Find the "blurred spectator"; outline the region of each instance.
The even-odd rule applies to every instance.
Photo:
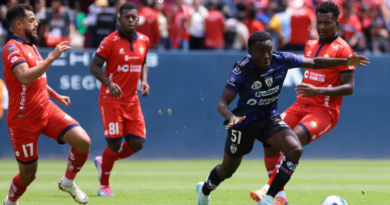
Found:
[[[236,50],[241,51],[247,48],[247,41],[249,37],[249,32],[247,27],[245,24],[246,16],[245,12],[239,12],[236,18],[231,18],[227,20],[226,21],[226,25],[230,31],[234,30],[236,34],[232,43],[231,45],[230,42],[226,42],[226,49],[229,50],[235,49]]]
[[[351,47],[352,47],[355,52],[359,52],[363,53],[367,51],[366,39],[364,35],[362,33],[358,33],[352,37],[349,43]]]
[[[46,6],[46,1],[44,0],[34,0],[34,5],[36,21],[37,21],[38,25],[37,34],[38,32],[38,39],[36,43],[38,47],[45,47],[45,40],[44,35],[45,31],[45,27],[43,23],[45,21],[46,17],[46,11],[47,13]]]
[[[303,51],[305,47],[306,43],[310,38],[310,34],[314,32],[312,32],[313,29],[315,34],[315,25],[316,17],[314,11],[309,7],[313,6],[309,3],[307,3],[311,1],[304,1],[306,2],[301,1],[301,5],[296,5],[298,6],[294,11],[291,17],[291,36],[287,49],[290,50],[299,51]]]
[[[7,9],[17,4],[18,2],[18,0],[7,0],[7,4],[5,5],[1,5],[0,8],[0,46],[4,46],[6,42],[8,42],[10,38],[13,34],[12,30],[10,25],[6,19],[6,15]]]
[[[166,49],[169,47],[168,32],[168,24],[167,19],[164,13],[164,7],[163,0],[158,0],[160,1],[156,1],[154,5],[154,9],[157,11],[158,19],[159,31],[160,37],[160,41],[158,46],[159,48],[159,50]]]
[[[193,0],[193,6],[190,11],[191,16],[189,25],[190,43],[190,49],[201,49],[203,48],[203,44],[205,32],[205,18],[206,18],[208,14],[208,10],[202,5],[202,1],[200,0]]]
[[[188,44],[189,36],[187,30],[187,25],[189,21],[190,15],[190,8],[188,5],[184,4],[183,0],[175,0],[175,4],[169,5],[166,12],[167,16],[169,30],[170,46],[173,48],[178,48],[186,50],[188,49]]]
[[[341,28],[344,32],[345,37],[347,42],[351,39],[354,34],[358,32],[362,32],[362,28],[361,23],[359,19],[355,13],[353,11],[353,7],[352,3],[348,2],[346,2],[343,4],[343,8],[342,13],[339,18],[339,23],[341,27]]]
[[[205,20],[205,33],[204,44],[205,48],[209,49],[213,49],[222,50],[225,44],[224,43],[224,33],[226,29],[225,26],[225,21],[224,17],[221,12],[216,9],[222,7],[217,7],[217,3],[215,2],[209,2],[209,8],[210,10]]]
[[[274,49],[277,50],[277,48],[281,49],[285,49],[287,44],[289,43],[291,35],[291,17],[285,12],[286,8],[281,5],[275,9],[278,13],[274,15],[271,19],[269,25],[269,29],[273,32],[270,32],[273,39],[278,39],[278,41],[273,41],[274,45]]]
[[[18,0],[18,4],[25,4],[30,5],[30,0]]]
[[[86,17],[86,14],[82,12],[81,11],[81,7],[80,2],[76,1],[73,5],[73,9],[72,7],[75,16],[74,19],[75,17],[74,23],[75,21],[75,30],[73,36],[71,40],[71,47],[74,48],[82,48],[84,47],[85,35],[87,30],[87,26],[83,25],[82,22]]]
[[[105,37],[109,35],[116,30],[117,16],[113,7],[108,7],[109,5],[107,0],[96,0],[95,5],[96,5],[102,8],[102,9],[101,13],[97,14],[96,23],[96,29],[94,34],[94,40],[92,45],[91,45],[93,48],[97,48]]]
[[[389,40],[388,36],[385,36],[380,34],[378,29],[378,25],[374,22],[372,22],[369,27],[366,31],[367,43],[367,47],[370,52],[377,54],[387,52],[389,52],[390,50],[389,44]]]
[[[0,104],[1,102],[0,109],[0,122],[3,117],[4,113],[4,109],[8,109],[8,91],[4,82],[1,78],[0,80]]]
[[[138,9],[139,23],[138,21],[137,31],[145,35],[149,38],[150,42],[150,48],[157,48],[157,44],[159,41],[159,31],[158,16],[157,12],[153,9],[149,7],[149,3],[148,0],[140,0]]]
[[[264,28],[262,23],[258,20],[256,18],[257,9],[254,7],[252,7],[249,12],[248,18],[246,19],[245,24],[247,26],[250,36],[253,32],[258,31],[264,31]]]
[[[53,7],[47,9],[46,18],[43,23],[45,24],[45,38],[46,46],[50,47],[54,47],[58,44],[65,40],[70,41],[74,30],[74,26],[71,19],[71,14],[70,10],[63,6],[62,5],[62,0],[51,0],[51,6]]]

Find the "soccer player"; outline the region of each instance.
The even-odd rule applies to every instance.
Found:
[[[338,121],[340,109],[342,102],[343,96],[352,95],[354,88],[354,77],[355,67],[343,65],[333,69],[316,70],[310,69],[305,69],[303,83],[298,85],[296,90],[298,95],[297,101],[284,112],[281,115],[284,122],[292,128],[303,146],[307,145],[323,136],[335,127]],[[306,45],[304,53],[305,57],[310,58],[321,56],[322,57],[347,58],[355,53],[346,42],[338,36],[337,29],[339,25],[338,18],[340,11],[337,5],[332,2],[324,2],[316,9],[317,23],[317,31],[319,35],[319,39],[309,40]],[[264,151],[265,155],[264,159],[266,168],[270,178],[268,182],[261,190],[255,191],[251,191],[250,195],[254,200],[259,201],[266,193],[275,176],[276,166],[283,157],[279,150],[271,147],[265,147]],[[287,198],[283,189],[277,195],[275,199],[275,204],[279,205],[283,205],[287,204]]]
[[[273,200],[276,195],[289,180],[296,168],[303,150],[300,142],[297,136],[281,118],[278,113],[277,108],[277,103],[282,86],[287,73],[288,69],[299,67],[317,69],[322,69],[348,65],[349,66],[366,65],[368,59],[363,56],[358,56],[354,55],[348,58],[302,58],[290,53],[272,51],[272,41],[270,35],[265,32],[255,32],[248,38],[248,51],[249,55],[238,62],[234,64],[227,84],[218,103],[218,112],[226,119],[225,123],[228,130],[228,134],[225,145],[225,152],[222,164],[217,165],[210,173],[205,182],[199,182],[196,187],[197,191],[197,204],[202,205],[209,204],[210,198],[210,192],[216,189],[220,183],[226,179],[231,177],[240,165],[243,155],[250,153],[253,147],[254,141],[257,139],[267,146],[272,146],[284,153],[283,158],[278,166],[278,170],[264,198],[257,203],[260,205],[274,205]],[[236,109],[230,112],[229,105],[236,96],[238,92],[240,98]]]
[[[7,122],[9,129],[10,136],[19,168],[19,172],[12,180],[8,195],[4,201],[4,205],[9,205],[18,204],[18,200],[34,180],[38,164],[38,138],[41,133],[55,140],[60,144],[68,143],[72,147],[69,153],[67,168],[65,174],[60,181],[58,185],[61,190],[69,193],[76,202],[83,204],[88,203],[88,196],[78,188],[74,182],[76,176],[83,166],[88,157],[90,146],[90,139],[86,132],[80,127],[79,123],[64,112],[49,99],[50,96],[59,103],[67,107],[71,104],[69,97],[59,95],[47,85],[46,72],[52,63],[64,52],[70,49],[66,42],[57,45],[52,54],[44,60],[39,53],[36,47],[32,42],[37,40],[37,29],[38,25],[31,6],[23,4],[18,4],[7,10],[6,17],[12,28],[14,34],[4,47],[2,58],[4,66],[4,73],[5,81],[9,91],[9,110],[7,116]]]
[[[120,8],[118,19],[122,27],[108,36],[102,41],[92,62],[91,67],[91,72],[102,84],[100,91],[99,98],[100,109],[107,145],[102,155],[95,158],[94,162],[98,170],[100,185],[98,192],[98,196],[114,196],[109,185],[109,177],[115,161],[129,157],[142,149],[146,138],[145,133],[145,123],[137,93],[138,82],[141,80],[141,96],[145,97],[148,95],[150,88],[147,81],[148,68],[146,62],[147,53],[149,48],[149,39],[144,35],[136,31],[139,19],[137,6],[132,3],[125,3]],[[100,69],[106,61],[105,73]],[[125,142],[121,143],[124,137]]]

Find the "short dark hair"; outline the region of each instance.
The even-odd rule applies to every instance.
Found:
[[[146,6],[149,6],[150,4],[148,0],[141,0],[139,1],[142,5]]]
[[[6,14],[7,22],[8,20],[9,24],[12,24],[13,21],[19,18],[23,18],[26,17],[26,11],[33,11],[33,7],[29,5],[25,4],[18,4],[8,9]]]
[[[338,6],[334,3],[332,2],[328,2],[322,2],[316,9],[316,13],[332,13],[334,18],[338,19],[338,18],[340,14],[340,10]]]
[[[249,38],[248,41],[248,46],[249,48],[257,42],[255,41],[263,41],[270,40],[272,41],[271,35],[267,32],[259,31],[255,31],[257,32],[252,33]]]
[[[127,2],[123,4],[122,4],[119,11],[119,14],[121,14],[124,9],[131,9],[129,10],[133,9],[136,9],[138,12],[138,8],[136,4],[128,2]]]

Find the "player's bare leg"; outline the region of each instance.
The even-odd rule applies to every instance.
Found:
[[[239,167],[242,160],[242,156],[234,158],[224,153],[224,156],[222,164],[218,164],[210,173],[205,182],[199,182],[197,185],[197,190],[198,194],[197,198],[198,204],[202,205],[206,205],[209,204],[210,198],[210,192],[216,189],[222,181],[231,177],[236,171],[238,167]]]
[[[282,151],[285,154],[277,167],[278,169],[272,182],[267,192],[265,197],[258,204],[267,204],[271,202],[273,205],[273,200],[278,192],[279,192],[290,179],[295,169],[302,154],[303,150],[302,146],[298,138],[294,132],[290,129],[286,129],[279,132],[272,136],[267,140],[267,144],[268,144]]]
[[[13,179],[10,186],[8,196],[5,198],[4,203],[6,205],[16,205],[18,204],[18,200],[23,194],[26,190],[29,185],[35,180],[37,171],[38,161],[36,161],[30,164],[23,164],[19,162],[18,163],[19,168],[19,172]]]
[[[272,159],[267,162],[266,163],[266,168],[270,179],[269,180],[266,185],[263,186],[262,189],[256,191],[252,190],[250,193],[250,197],[254,200],[258,202],[259,201],[264,197],[270,186],[272,182],[275,177],[277,168],[276,167],[280,162],[284,155],[283,153],[282,153],[277,149],[273,147],[265,147],[264,149],[265,159]],[[295,127],[294,132],[298,137],[298,138],[302,145],[303,146],[307,145],[307,135],[304,129],[299,125]],[[275,202],[275,204],[280,204],[284,205],[289,203],[288,202],[284,189],[284,187],[276,196],[281,203],[279,202]]]
[[[80,127],[74,127],[65,133],[63,137],[60,140],[67,143],[72,147],[69,153],[68,159],[68,163],[67,168],[65,174],[62,178],[59,183],[59,189],[63,191],[68,192],[73,198],[77,203],[84,204],[88,203],[88,198],[86,194],[80,190],[74,182],[75,178],[77,174],[81,169],[85,163],[88,157],[88,152],[89,154],[91,140],[85,131]]]

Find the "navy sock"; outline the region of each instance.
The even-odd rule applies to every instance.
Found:
[[[292,161],[284,156],[279,165],[277,165],[277,173],[273,181],[270,186],[269,191],[268,189],[267,195],[269,195],[273,197],[274,198],[279,191],[285,186],[290,179],[298,164],[298,163]]]
[[[210,192],[216,189],[218,186],[223,180],[220,179],[217,174],[216,167],[210,172],[210,174],[206,180],[202,188],[202,190],[203,194],[208,195],[210,195]]]

